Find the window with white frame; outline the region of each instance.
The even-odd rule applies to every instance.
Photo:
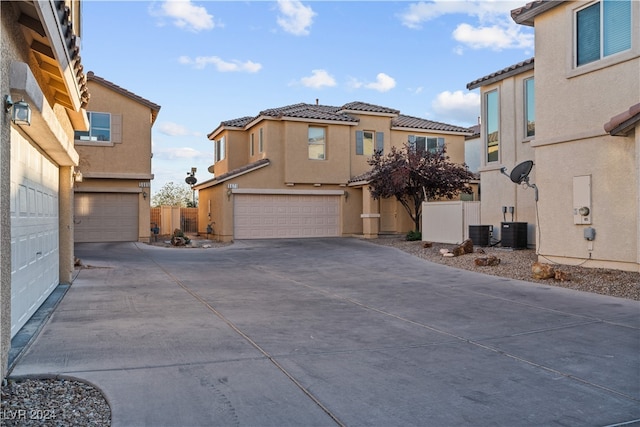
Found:
[[[219,139],[214,141],[214,163],[225,159],[226,155],[226,149],[225,138],[224,136]]]
[[[498,91],[494,90],[486,93],[484,101],[485,105],[485,135],[484,133],[486,148],[486,163],[498,162],[499,160],[500,132],[499,134],[499,106]]]
[[[259,153],[263,153],[264,151],[263,129],[264,128],[260,128],[259,131],[258,145],[258,149]]]
[[[74,131],[74,140],[85,142],[111,142],[111,113],[91,112],[87,112],[89,124],[89,131]]]
[[[631,49],[631,0],[602,0],[575,11],[575,48],[576,66],[581,66],[601,59],[605,57]]]
[[[445,145],[445,139],[442,137],[433,137],[414,135],[409,135],[408,138],[409,145],[413,147],[416,151],[421,152],[437,153],[438,151],[442,151]]]
[[[326,148],[325,127],[316,127],[310,126],[308,129],[308,158],[311,160],[326,160]]]
[[[254,133],[251,133],[250,136],[250,156],[254,156],[255,152],[254,143]]]
[[[534,78],[529,78],[524,80],[524,85],[525,103],[524,107],[525,117],[525,134],[524,132],[526,138],[531,138],[535,136],[535,101]]]
[[[382,152],[384,145],[384,132],[364,131],[356,131],[356,155],[360,155],[371,156],[377,151]]]

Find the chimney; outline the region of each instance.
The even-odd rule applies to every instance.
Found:
[[[319,100],[320,99],[316,98],[316,105],[319,105]]]

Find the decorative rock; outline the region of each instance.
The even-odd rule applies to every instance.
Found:
[[[456,256],[458,256],[463,255],[469,253],[473,253],[473,243],[471,239],[466,239],[463,243],[454,248],[452,252]]]
[[[565,281],[570,281],[570,274],[566,272],[560,270],[556,270],[555,272],[554,279],[558,281],[564,282]]]
[[[532,277],[535,279],[549,279],[555,277],[555,271],[552,265],[538,262],[535,262],[532,266]]]
[[[175,246],[185,246],[186,244],[186,242],[184,238],[182,237],[172,237],[171,242],[172,245]]]
[[[483,254],[485,254],[486,253],[484,249],[480,248],[479,247],[476,251],[476,253]]]
[[[440,254],[445,255],[443,254],[449,253],[449,250],[447,249],[441,249],[439,250]]]
[[[433,244],[431,243],[433,242],[424,242],[423,244],[423,248],[431,248]]]
[[[450,252],[446,252],[448,253],[444,253],[443,256],[446,257],[455,257],[455,254]]]
[[[489,257],[484,257],[476,258],[474,262],[476,266],[494,266],[499,265],[501,260],[495,256],[491,255],[487,256]]]

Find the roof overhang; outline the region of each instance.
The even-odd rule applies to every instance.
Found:
[[[637,127],[640,122],[640,102],[630,107],[628,110],[613,117],[604,126],[604,130],[613,136],[626,136]]]
[[[539,15],[565,2],[564,1],[546,0],[537,0],[526,4],[526,5],[511,11],[511,16],[514,21],[519,24],[529,26],[534,26],[534,19]]]

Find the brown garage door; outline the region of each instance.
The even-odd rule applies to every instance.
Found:
[[[74,237],[75,242],[101,242],[138,241],[138,193],[75,193],[74,222],[75,226]]]
[[[234,198],[234,239],[288,238],[329,237],[339,236],[339,196],[315,195],[275,195],[253,194],[236,194]]]

